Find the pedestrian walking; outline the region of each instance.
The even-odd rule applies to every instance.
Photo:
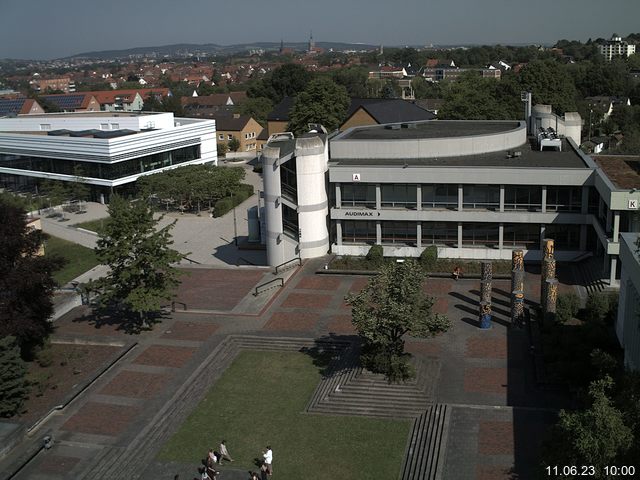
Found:
[[[267,474],[269,476],[271,476],[273,472],[273,466],[272,468],[273,459],[273,453],[270,445],[267,445],[263,451],[263,460],[264,460],[263,464],[264,470]]]
[[[222,464],[223,459],[233,462],[234,461],[230,456],[226,446],[226,440],[222,440],[219,446],[219,456],[218,461],[221,466]]]

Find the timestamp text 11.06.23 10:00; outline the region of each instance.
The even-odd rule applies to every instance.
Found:
[[[615,466],[615,465],[603,467],[603,472],[598,472],[595,466],[587,465],[574,466],[566,465],[564,466],[547,466],[545,469],[548,476],[556,478],[583,476],[594,476],[598,473],[605,473],[603,474],[608,477],[635,478],[636,466]]]

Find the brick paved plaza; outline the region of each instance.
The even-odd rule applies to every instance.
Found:
[[[49,420],[40,432],[51,432],[57,440],[53,450],[40,454],[17,478],[51,479],[122,478],[108,473],[117,467],[112,459],[122,457],[119,468],[124,468],[127,452],[132,455],[130,478],[173,478],[173,473],[181,473],[181,479],[195,478],[197,465],[162,464],[154,459],[163,442],[145,442],[149,432],[166,441],[197,403],[199,397],[221,373],[209,377],[199,372],[229,334],[315,339],[322,337],[353,338],[350,312],[344,301],[345,294],[359,291],[367,283],[367,277],[346,275],[319,275],[314,272],[325,263],[325,259],[308,262],[289,278],[284,288],[265,293],[274,296],[259,314],[235,313],[241,304],[252,301],[252,291],[265,275],[265,270],[239,269],[190,269],[190,275],[184,276],[177,300],[206,313],[176,312],[166,318],[151,331],[129,336],[112,323],[97,326],[85,309],[72,312],[58,322],[56,335],[94,341],[136,341],[138,345],[66,409]],[[514,471],[522,479],[534,477],[536,456],[545,426],[553,422],[555,408],[562,406],[558,401],[535,388],[527,332],[508,327],[509,280],[496,280],[494,284],[495,322],[490,330],[480,331],[477,320],[479,281],[470,279],[453,280],[431,278],[425,284],[425,291],[435,297],[434,310],[451,318],[454,327],[444,335],[433,339],[409,339],[406,348],[416,357],[436,361],[438,365],[431,390],[436,403],[450,405],[443,479],[508,479]],[[539,277],[527,273],[526,292],[531,302],[538,302],[532,295],[539,290]],[[220,480],[246,480],[246,473],[224,466]],[[173,412],[170,421],[160,429],[154,426],[162,417],[163,408]],[[212,436],[216,438],[215,425],[210,425]],[[296,452],[277,452],[281,456]],[[211,445],[202,445],[202,453]]]

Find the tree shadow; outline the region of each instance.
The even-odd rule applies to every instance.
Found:
[[[164,320],[170,318],[169,314],[163,311],[151,313],[146,318],[146,325],[143,325],[138,315],[133,312],[119,308],[111,307],[93,307],[89,312],[79,317],[73,319],[73,323],[84,323],[94,326],[96,330],[110,327],[130,335],[136,335],[146,331],[152,330],[154,325],[160,323]]]
[[[479,300],[466,296],[457,292],[449,292],[449,295],[459,300],[466,302],[466,304],[455,304],[454,307],[473,316],[472,318],[479,316],[479,307],[480,305]],[[511,322],[500,318],[496,315],[501,315],[510,320],[510,311],[506,311],[502,309],[496,308],[492,305],[493,314],[492,319],[493,322],[505,327],[511,326]],[[475,326],[479,326],[479,320],[474,321],[470,319],[467,321],[463,318],[462,320],[471,325]]]
[[[314,364],[323,376],[331,375],[340,369],[342,364],[340,360],[344,358],[348,350],[354,348],[359,349],[361,342],[360,336],[354,335],[343,335],[330,333],[314,340],[314,345],[310,347],[302,347],[299,351],[310,356]]]

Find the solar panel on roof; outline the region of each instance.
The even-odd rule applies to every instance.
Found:
[[[23,99],[0,99],[0,116],[5,116],[11,114],[19,114],[26,99],[22,98]]]

